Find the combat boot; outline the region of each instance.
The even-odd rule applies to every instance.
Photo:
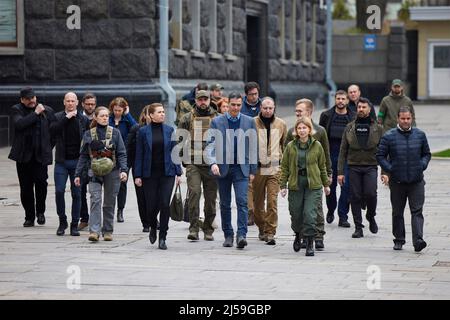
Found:
[[[314,237],[309,236],[309,237],[306,238],[306,251],[305,256],[314,256]]]

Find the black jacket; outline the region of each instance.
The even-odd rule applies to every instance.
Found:
[[[431,154],[426,136],[422,130],[413,127],[411,131],[405,132],[397,128],[391,129],[385,133],[380,142],[376,156],[378,162],[383,170],[390,174],[390,180],[395,183],[414,183],[422,181],[423,177],[423,171],[426,169],[431,158]]]
[[[53,122],[50,126],[50,130],[52,137],[56,144],[55,159],[55,163],[64,163],[65,159],[65,132],[64,127],[66,126],[69,119],[67,119],[65,111],[62,111],[55,114],[56,121]],[[85,131],[89,129],[90,120],[79,111],[78,110],[76,117],[79,125],[80,141],[82,140]]]
[[[139,129],[143,127],[143,125],[135,124],[130,130],[128,134],[126,145],[127,153],[127,161],[128,169],[132,169],[134,166],[136,151],[136,144],[137,136]]]
[[[53,145],[50,132],[50,125],[55,119],[54,110],[50,107],[45,105],[45,111],[39,115],[34,112],[35,108],[31,109],[21,103],[11,107],[11,114],[12,124],[15,132],[13,144],[8,158],[20,163],[26,163],[32,160],[33,152],[33,139],[35,136],[36,125],[40,124],[40,133],[39,148],[40,152],[39,156],[40,160],[43,165],[48,165],[52,164],[52,149]]]
[[[336,113],[335,111],[336,107],[336,106],[333,107],[325,111],[320,115],[319,124],[321,126],[325,128],[327,132],[328,137],[330,137],[330,128],[333,118]],[[356,118],[356,114],[352,110],[347,107],[347,110],[348,124]]]

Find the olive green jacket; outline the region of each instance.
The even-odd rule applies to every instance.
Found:
[[[330,155],[329,146],[329,142],[327,134],[325,128],[313,122],[312,121],[313,127],[312,137],[320,142],[325,153],[326,164],[327,172],[328,176],[332,176],[332,165]],[[294,140],[295,134],[294,136],[294,132],[295,128],[293,126],[288,132],[285,144],[287,145],[290,141]]]
[[[378,115],[379,123],[383,125],[383,132],[387,132],[388,130],[397,126],[398,111],[400,110],[400,107],[406,106],[410,108],[413,118],[413,126],[416,126],[415,119],[415,113],[413,105],[411,99],[403,94],[399,96],[394,95],[392,92],[388,96],[384,97],[381,102]]]
[[[306,154],[308,188],[312,190],[319,189],[323,186],[329,186],[329,182],[327,174],[325,156],[324,151],[319,141],[313,138],[311,138]],[[281,189],[285,189],[287,184],[288,190],[298,190],[298,163],[299,143],[299,139],[295,139],[286,146],[281,163],[281,174],[280,185]]]
[[[341,142],[338,163],[338,175],[344,175],[344,164],[353,165],[377,165],[376,154],[380,140],[383,134],[383,128],[373,120],[371,122],[369,135],[366,148],[360,147],[356,134],[356,120],[352,120],[345,128]]]

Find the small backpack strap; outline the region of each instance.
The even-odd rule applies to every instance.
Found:
[[[90,132],[92,140],[98,140],[97,132],[96,131],[96,127],[94,127],[90,129]],[[93,155],[91,150],[89,147],[89,152],[91,160],[93,159]]]

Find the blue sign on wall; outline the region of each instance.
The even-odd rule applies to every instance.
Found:
[[[364,50],[367,51],[372,51],[376,50],[376,35],[374,34],[370,34],[372,35],[365,35],[364,38]]]

